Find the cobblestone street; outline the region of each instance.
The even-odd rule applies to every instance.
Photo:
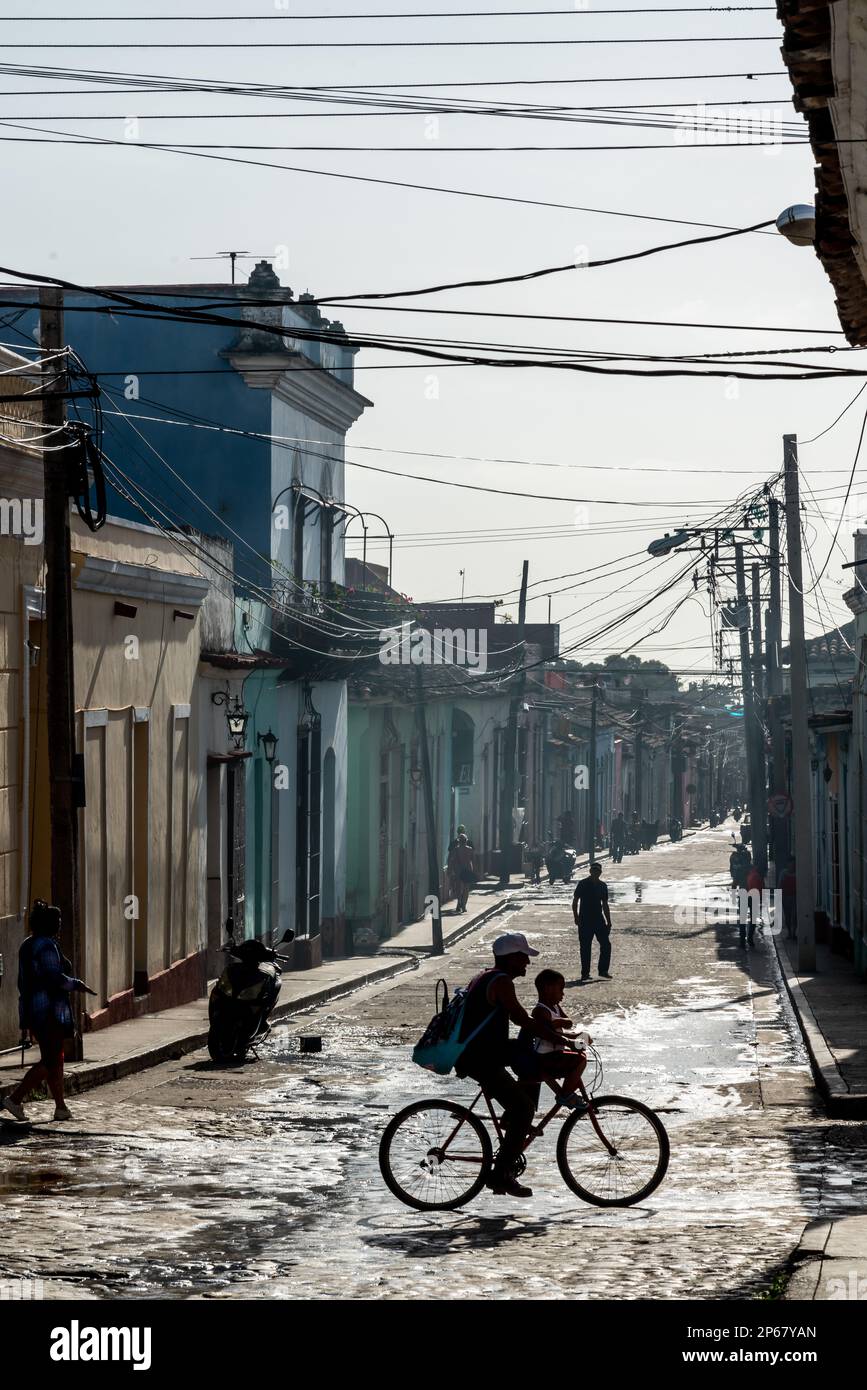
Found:
[[[612,896],[613,978],[578,987],[577,943],[566,885],[511,890],[509,908],[434,961],[276,1026],[260,1059],[235,1069],[217,1067],[201,1052],[71,1100],[72,1123],[43,1123],[49,1103],[32,1103],[33,1130],[0,1126],[0,1276],[41,1279],[45,1297],[424,1298],[750,1299],[770,1289],[810,1218],[867,1208],[867,1156],[859,1123],[832,1123],[822,1115],[767,931],[749,954],[738,949],[736,925],[704,919],[705,896],[728,883],[729,832],[720,827],[634,857],[604,871]],[[400,1206],[381,1181],[377,1161],[378,1139],[389,1117],[409,1100],[431,1094],[469,1099],[471,1084],[427,1075],[410,1063],[409,1049],[432,1013],[437,977],[459,985],[488,963],[491,939],[510,927],[524,932],[567,980],[566,1009],[590,1028],[605,1070],[601,1091],[634,1096],[660,1111],[671,1136],[672,1158],[665,1182],[644,1204],[620,1211],[584,1206],[563,1184],[554,1160],[556,1122],[530,1154],[527,1175],[535,1196],[526,1202],[487,1193],[459,1212],[426,1214]],[[322,1034],[322,1054],[300,1055],[300,1033]],[[517,993],[530,1006],[533,968]]]

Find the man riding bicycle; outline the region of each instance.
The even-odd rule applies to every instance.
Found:
[[[503,1106],[503,1140],[487,1185],[496,1193],[520,1197],[532,1197],[532,1189],[519,1183],[515,1173],[535,1116],[535,1106],[531,1093],[505,1069],[511,1066],[524,1081],[539,1079],[533,1069],[533,1054],[509,1038],[509,1022],[558,1047],[562,1045],[562,1033],[544,1021],[530,1016],[518,1001],[513,980],[525,975],[531,958],[539,955],[522,933],[506,933],[493,941],[494,966],[483,971],[469,983],[460,1037],[467,1037],[484,1024],[462,1053],[455,1069],[459,1077],[469,1076]]]

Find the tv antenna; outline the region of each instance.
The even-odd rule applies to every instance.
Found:
[[[266,255],[255,255],[244,250],[225,250],[210,256],[193,257],[189,259],[196,260],[229,259],[231,263],[231,283],[235,285],[235,264],[238,259],[250,259],[257,260],[266,258]]]

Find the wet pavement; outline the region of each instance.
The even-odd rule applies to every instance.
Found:
[[[72,1123],[41,1122],[53,1109],[46,1101],[30,1104],[33,1129],[0,1124],[0,1279],[39,1278],[45,1297],[138,1298],[755,1298],[771,1286],[810,1219],[867,1209],[867,1125],[828,1122],[817,1103],[805,1054],[765,931],[751,953],[739,950],[737,926],[716,909],[725,889],[730,830],[720,828],[632,857],[605,870],[612,897],[614,978],[582,986],[566,885],[512,891],[508,911],[455,945],[444,958],[278,1025],[257,1060],[238,1068],[217,1068],[201,1052],[72,1099]],[[427,1074],[411,1064],[408,1051],[431,1015],[438,976],[458,985],[489,963],[490,940],[507,928],[524,930],[567,981],[566,1011],[590,1027],[604,1068],[596,1092],[632,1095],[661,1111],[673,1151],[666,1181],[643,1205],[608,1211],[584,1205],[562,1183],[554,1158],[557,1121],[529,1154],[527,1177],[535,1196],[526,1202],[486,1193],[455,1213],[421,1213],[401,1205],[383,1185],[376,1160],[379,1138],[390,1116],[409,1101],[428,1095],[469,1100],[471,1084]],[[301,1033],[322,1034],[322,1053],[299,1054]],[[517,985],[525,1004],[535,998],[530,976]]]

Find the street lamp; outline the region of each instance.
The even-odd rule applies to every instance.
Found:
[[[778,217],[776,221],[777,230],[793,244],[801,246],[813,245],[815,241],[815,209],[812,205],[796,204],[785,209]]]
[[[696,533],[680,530],[672,534],[667,533],[662,537],[651,542],[647,548],[647,553],[657,558],[667,555],[673,550],[685,544]]]
[[[244,747],[246,727],[249,719],[249,714],[244,707],[242,701],[237,695],[232,696],[228,688],[223,692],[217,692],[211,695],[212,702],[216,705],[226,705],[226,719],[229,735],[233,742],[236,751],[241,751]]]
[[[264,756],[269,765],[273,765],[276,758],[276,751],[278,739],[269,726],[268,732],[257,734],[257,741],[263,745],[264,749]]]

